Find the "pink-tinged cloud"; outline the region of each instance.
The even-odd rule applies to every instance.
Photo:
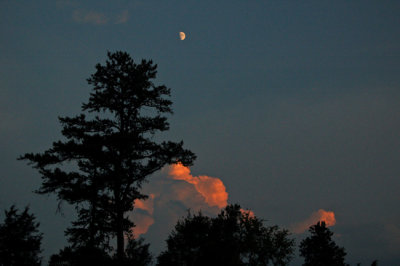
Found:
[[[134,201],[134,208],[143,210],[144,211],[145,211],[151,215],[153,215],[154,209],[154,202],[155,194],[149,194],[148,198],[145,200],[140,200],[138,199]]]
[[[240,210],[243,216],[244,215],[248,215],[249,218],[253,218],[255,217],[254,212],[250,210],[240,209]]]
[[[295,224],[292,228],[293,233],[298,234],[304,233],[304,232],[308,230],[310,226],[317,224],[320,221],[324,221],[327,227],[334,226],[336,223],[335,215],[333,211],[326,211],[322,209],[320,209],[317,211],[312,213],[310,217],[304,221],[299,223]]]
[[[154,218],[150,215],[146,213],[142,213],[136,212],[138,213],[135,213],[133,218],[135,225],[132,230],[135,238],[139,237],[141,235],[146,233],[150,227],[154,222]]]
[[[149,194],[149,197],[145,200],[140,200],[138,199],[134,201],[134,213],[133,218],[135,225],[136,226],[132,228],[133,233],[136,238],[143,234],[145,234],[148,230],[150,226],[154,223],[154,220],[152,216],[154,211],[154,204],[155,194]],[[140,210],[140,212],[139,212],[135,210]]]
[[[129,18],[128,10],[127,12],[126,10],[117,15],[115,22],[115,24],[122,24],[127,22]]]
[[[192,176],[190,173],[190,168],[186,167],[181,164],[175,164],[169,167],[169,174],[173,179],[178,180],[183,180],[193,185],[198,192],[204,197],[206,203],[210,206],[216,206],[222,208],[226,206],[228,198],[228,194],[224,185],[222,181],[218,178],[206,176]]]
[[[137,225],[133,230],[135,238],[151,230],[150,234],[157,232],[163,231],[166,225],[173,226],[176,220],[184,216],[189,208],[193,212],[201,211],[203,214],[213,216],[218,214],[222,208],[227,207],[228,194],[225,186],[219,178],[204,175],[196,176],[192,175],[189,168],[179,164],[175,164],[164,168],[155,179],[151,181],[149,185],[144,187],[143,193],[150,195],[147,200],[136,200],[134,203],[134,211],[130,214],[132,221]],[[250,218],[254,217],[253,211],[241,209],[242,214],[250,216]]]
[[[75,22],[82,23],[87,23],[95,25],[99,25],[106,24],[108,21],[107,17],[103,14],[99,12],[92,11],[76,10],[73,13],[73,19]]]

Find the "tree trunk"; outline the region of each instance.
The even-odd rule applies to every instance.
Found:
[[[116,191],[117,215],[117,256],[119,263],[122,263],[124,258],[124,239],[123,220],[123,216],[124,212],[122,208],[121,195],[121,183],[119,178],[118,178]],[[119,157],[120,155],[119,162],[121,163],[118,167],[117,176],[119,177],[121,173],[123,168],[122,164],[124,147],[122,142],[120,142],[119,151]],[[120,125],[120,135],[124,135],[125,125],[124,127],[123,110],[122,108],[118,113],[119,113]]]
[[[96,216],[95,218],[96,205],[95,201],[91,201],[91,205],[92,205],[90,209],[90,221],[88,231],[89,229],[89,240],[88,244],[90,248],[94,248],[95,244],[95,240],[94,242],[95,236],[95,222]]]
[[[117,204],[117,233],[117,257],[119,262],[122,262],[124,258],[124,239],[123,220],[123,212],[119,205],[121,204]]]

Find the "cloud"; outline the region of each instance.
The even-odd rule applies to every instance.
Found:
[[[152,217],[154,212],[154,204],[155,194],[149,194],[149,195],[148,199],[144,200],[138,200],[138,199],[134,201],[134,206],[135,210],[134,212],[130,214],[130,219],[134,218],[135,227],[132,229],[133,231],[134,236],[137,237],[141,235],[146,233],[151,225],[154,223],[154,218]]]
[[[296,224],[291,229],[295,234],[299,234],[303,233],[308,230],[310,226],[317,224],[318,221],[323,221],[325,222],[327,227],[334,226],[336,223],[335,215],[333,211],[326,211],[322,209],[320,209],[317,211],[312,213],[310,217],[304,221]]]
[[[140,200],[138,199],[134,201],[134,206],[136,209],[140,209],[147,212],[151,215],[153,215],[154,209],[154,202],[155,194],[149,194],[149,196],[147,200]]]
[[[78,23],[86,23],[96,25],[102,25],[107,23],[108,21],[107,17],[102,13],[93,11],[88,11],[78,10],[80,9],[73,11],[73,20]]]
[[[195,189],[204,197],[206,203],[210,206],[216,206],[222,208],[227,205],[228,195],[225,186],[222,181],[218,178],[206,176],[192,176],[190,173],[190,168],[186,167],[181,164],[177,164],[170,166],[169,176],[176,180],[183,180],[189,183],[194,185]]]
[[[188,209],[194,212],[200,211],[204,214],[213,216],[218,214],[222,208],[226,207],[228,203],[228,194],[225,186],[221,179],[204,175],[194,176],[191,173],[189,168],[179,164],[174,164],[163,169],[155,181],[153,179],[150,186],[144,188],[144,192],[150,196],[145,200],[134,200],[134,211],[130,215],[136,226],[132,229],[136,238],[143,234],[147,233],[153,223],[156,228],[154,230],[159,231],[161,227],[165,228],[165,224],[174,224],[178,218],[183,216]],[[242,214],[254,217],[254,213],[250,210],[241,209]]]
[[[145,200],[135,200],[134,205],[134,210],[131,217],[136,226],[133,230],[135,237],[145,234],[153,224],[158,223],[153,218],[159,216],[161,212],[167,212],[174,210],[175,213],[161,214],[161,216],[167,216],[169,220],[174,220],[174,224],[177,218],[183,215],[189,209],[195,212],[201,211],[206,215],[216,215],[221,209],[227,205],[228,194],[222,181],[218,178],[206,176],[207,175],[195,176],[191,175],[189,168],[177,163],[176,165],[165,167],[157,179],[152,181],[152,185],[143,191],[149,195],[149,198]],[[243,211],[251,216],[255,215],[250,211]],[[164,223],[169,221],[161,221]]]
[[[116,16],[115,24],[122,24],[127,22],[129,18],[129,15],[127,10],[126,10],[122,12]]]
[[[135,227],[132,228],[134,237],[138,237],[141,235],[146,233],[151,225],[154,224],[154,218],[149,214],[145,212],[135,212],[134,216],[130,218],[134,218]]]
[[[247,216],[250,218],[254,218],[255,216],[254,212],[250,210],[246,210],[241,208],[240,210],[243,216],[249,215]]]

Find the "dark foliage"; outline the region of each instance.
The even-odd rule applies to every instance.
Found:
[[[122,261],[117,257],[112,257],[104,250],[98,248],[88,247],[67,247],[61,250],[58,254],[52,255],[49,262],[49,266],[57,266],[61,265],[66,266],[85,266],[89,265],[104,266],[129,266],[133,265],[142,266],[146,266],[151,264],[153,258],[149,251],[149,244],[143,244],[144,240],[141,238],[139,239],[129,239],[128,244],[125,250],[125,257]]]
[[[165,265],[287,265],[291,259],[294,247],[294,241],[288,238],[289,234],[287,230],[279,229],[277,226],[267,227],[263,225],[263,221],[241,210],[239,205],[229,205],[215,218],[210,218],[200,213],[196,215],[189,214],[185,219],[179,221],[170,235],[167,240],[167,250],[161,253],[158,259],[158,265],[162,266]]]
[[[308,266],[337,266],[346,265],[345,260],[346,253],[344,248],[337,246],[335,242],[332,239],[333,234],[326,226],[325,222],[318,222],[317,224],[310,227],[309,231],[312,235],[303,240],[300,245],[300,255],[304,257],[305,261],[303,265]]]
[[[144,266],[152,264],[153,258],[149,251],[149,244],[145,244],[143,239],[142,238],[136,239],[130,238],[128,242],[127,246],[125,250],[126,259],[126,265]]]
[[[128,233],[133,224],[125,216],[125,212],[133,210],[133,200],[147,198],[140,192],[142,184],[147,177],[167,164],[180,162],[189,166],[195,158],[194,154],[188,150],[183,149],[183,142],[156,142],[154,137],[156,133],[169,130],[166,114],[172,113],[169,87],[154,85],[153,80],[156,76],[156,65],[151,61],[142,60],[138,65],[126,52],[109,53],[105,65],[97,64],[95,73],[88,79],[88,83],[94,87],[88,101],[82,105],[83,114],[73,117],[63,117],[59,118],[63,128],[62,133],[66,140],[54,142],[52,147],[43,153],[35,154],[29,153],[19,158],[28,160],[41,173],[43,181],[38,193],[44,194],[55,193],[60,201],[66,201],[76,206],[80,217],[67,232],[73,247],[108,247],[110,237],[117,236],[117,256],[122,260],[124,256],[124,233]]]
[[[35,222],[35,217],[33,214],[29,214],[29,209],[27,206],[23,211],[19,213],[15,206],[11,206],[10,209],[5,211],[5,218],[4,223],[0,224],[0,265],[6,266],[11,265],[32,266],[41,264],[41,257],[39,257],[41,252],[40,245],[41,247],[42,234],[38,231],[39,223]]]
[[[57,254],[50,256],[49,266],[61,266],[59,265],[68,266],[84,266],[88,265],[105,266],[111,265],[112,261],[111,257],[103,250],[98,248],[88,247],[79,247],[75,248],[67,247],[63,249]]]

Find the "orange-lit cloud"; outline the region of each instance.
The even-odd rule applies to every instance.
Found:
[[[240,209],[241,213],[244,215],[248,214],[249,218],[254,218],[255,216],[253,211],[249,210]]]
[[[154,202],[155,194],[150,194],[148,198],[149,199],[144,200],[140,200],[138,199],[134,201],[134,208],[143,210],[147,212],[151,215],[153,215],[154,209]]]
[[[135,239],[141,235],[146,233],[151,225],[154,223],[154,218],[148,214],[144,213],[141,213],[137,212],[135,214],[133,218],[134,218],[135,227],[132,228]]]
[[[145,200],[135,200],[134,205],[134,211],[130,214],[133,221],[137,227],[132,228],[135,238],[147,233],[151,226],[150,235],[154,231],[162,231],[166,224],[173,226],[177,219],[185,215],[188,209],[194,212],[202,211],[203,214],[213,216],[218,214],[222,208],[227,207],[228,195],[225,185],[219,178],[203,175],[195,176],[191,175],[190,169],[180,164],[175,164],[164,168],[155,180],[151,181],[151,186],[145,187],[143,192],[149,195],[149,198]],[[250,210],[241,209],[242,214],[248,214],[250,218],[254,217],[254,213]],[[157,223],[163,219],[162,224]],[[166,173],[169,178],[165,178]]]
[[[151,225],[155,222],[152,216],[154,211],[154,204],[155,194],[149,194],[149,195],[148,199],[144,200],[138,200],[138,199],[134,201],[134,215],[133,215],[135,226],[136,227],[132,228],[134,236],[134,237],[138,237],[141,235],[146,233]],[[135,209],[141,211],[135,211]]]
[[[324,221],[327,227],[334,226],[336,223],[335,215],[333,211],[326,211],[322,209],[320,209],[317,211],[312,213],[310,217],[304,221],[297,224],[292,227],[292,231],[296,234],[300,234],[308,230],[310,226],[314,225],[318,223],[318,221]]]
[[[222,181],[218,178],[206,176],[192,176],[190,173],[190,168],[186,167],[181,164],[175,164],[171,166],[170,165],[169,174],[173,179],[178,180],[183,180],[189,183],[194,185],[195,189],[204,197],[206,203],[210,206],[216,206],[222,208],[227,205],[228,195],[225,186]]]

